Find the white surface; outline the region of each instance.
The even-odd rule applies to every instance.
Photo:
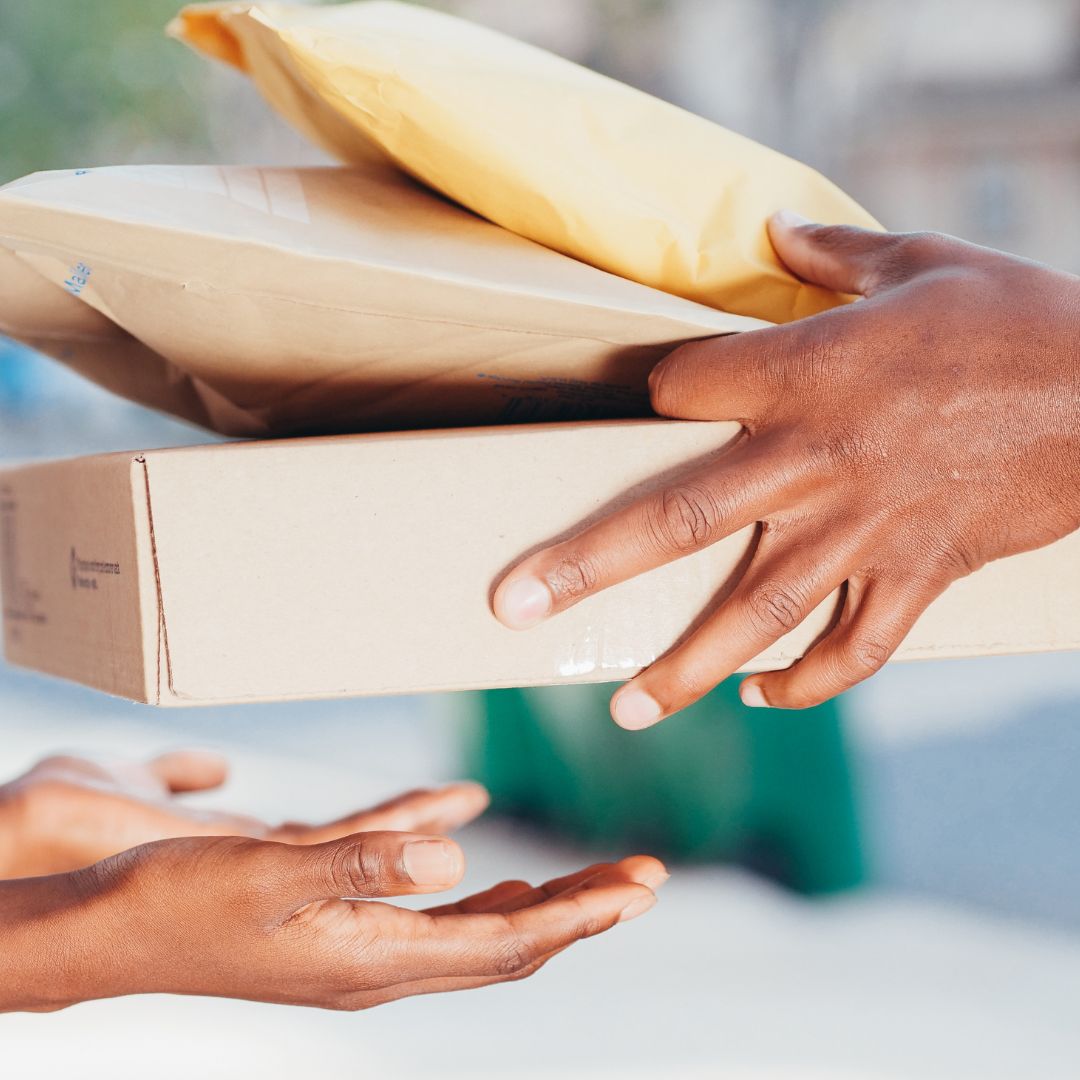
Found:
[[[789,901],[737,874],[692,872],[673,880],[652,916],[575,949],[529,982],[477,992],[408,1001],[354,1016],[196,999],[135,999],[89,1004],[56,1015],[0,1017],[0,1037],[11,1076],[155,1077],[466,1076],[664,1076],[887,1078],[1075,1078],[1080,1046],[1073,1008],[1080,992],[1080,945],[1071,940],[911,902],[869,897],[817,909]],[[527,851],[491,834],[473,836],[474,864],[543,868],[564,864],[531,846]]]

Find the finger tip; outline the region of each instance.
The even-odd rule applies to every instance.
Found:
[[[205,747],[191,746],[193,747],[182,747],[164,752],[151,759],[156,763],[181,762],[195,762],[208,765],[214,764],[227,767],[227,758],[219,752]]]
[[[459,782],[450,785],[444,790],[458,799],[460,804],[467,812],[470,818],[478,816],[488,809],[491,804],[491,795],[485,786],[472,780]]]
[[[768,222],[769,228],[792,229],[812,224],[811,220],[791,208],[783,208],[770,215]]]
[[[616,692],[610,703],[610,710],[612,718],[617,725],[627,731],[640,731],[652,726],[662,719],[663,711],[659,703],[645,690],[634,683],[629,683]]]
[[[619,865],[633,881],[654,891],[659,888],[670,878],[670,874],[663,862],[655,857],[647,855],[634,855],[621,860]]]
[[[421,890],[441,890],[458,885],[464,876],[466,867],[464,852],[456,842],[446,837],[416,835],[407,839],[401,853],[402,864],[409,880],[413,886]]]
[[[184,748],[163,753],[150,760],[150,768],[165,782],[180,789],[198,790],[217,787],[224,783],[228,777],[230,769],[228,758],[216,751],[202,748]]]
[[[739,691],[741,701],[747,708],[766,708],[770,706],[760,681],[748,679],[742,682]]]
[[[439,837],[440,842],[444,845],[447,851],[447,855],[452,865],[452,872],[457,875],[456,880],[458,880],[464,875],[466,864],[465,853],[459,844],[453,839],[444,837]]]
[[[507,628],[515,630],[527,630],[539,624],[550,615],[554,603],[550,590],[542,580],[531,574],[511,574],[500,583],[493,596],[492,609],[497,619]]]
[[[480,782],[471,780],[466,780],[459,783],[460,789],[465,792],[474,800],[478,803],[482,803],[485,807],[490,805],[491,799],[490,791]]]

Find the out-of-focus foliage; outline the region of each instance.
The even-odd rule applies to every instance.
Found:
[[[196,153],[208,145],[201,87],[206,65],[163,34],[163,27],[179,6],[177,0],[0,0],[0,183],[39,169],[113,163],[166,157],[162,150],[180,145]]]

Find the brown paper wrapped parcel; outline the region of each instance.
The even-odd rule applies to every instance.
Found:
[[[201,166],[130,166],[37,174],[0,188],[0,330],[73,366],[115,392],[229,435],[269,435],[643,415],[648,411],[647,371],[681,341],[757,327],[761,324],[626,281],[511,234],[446,201],[385,164],[353,168],[271,169]]]

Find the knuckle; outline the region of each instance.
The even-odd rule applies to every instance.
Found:
[[[760,387],[767,388],[774,400],[780,402],[794,395],[804,396],[833,387],[840,346],[836,338],[827,328],[808,319],[809,325],[784,327],[784,333],[764,342],[750,363],[753,379]]]
[[[957,547],[940,557],[939,564],[944,570],[949,575],[954,579],[969,576],[981,568],[987,562],[986,558],[961,547]]]
[[[207,880],[215,876],[221,885],[232,879],[237,899],[253,908],[271,906],[280,900],[282,885],[288,875],[280,857],[283,845],[270,842],[223,843],[216,839],[200,849],[190,849],[190,855],[185,855],[180,848],[174,853],[177,873],[188,873],[192,870],[191,860],[197,859]],[[221,838],[227,841],[233,838]]]
[[[594,915],[588,915],[581,918],[577,925],[576,929],[578,938],[583,939],[599,935],[607,929],[607,924],[603,921]]]
[[[862,230],[849,225],[837,224],[821,224],[813,227],[812,236],[815,247],[830,251],[846,252],[855,245],[859,244],[865,234]]]
[[[878,263],[877,277],[884,285],[906,278],[917,272],[955,261],[957,242],[944,234],[927,231],[921,231],[896,235]]]
[[[516,976],[523,976],[536,959],[532,950],[516,930],[511,930],[498,944],[494,953],[492,966],[496,974],[505,979],[511,979]]]
[[[356,843],[339,846],[333,853],[331,863],[331,879],[338,888],[343,888],[350,895],[364,896],[376,889],[387,875],[388,861],[382,851],[364,836]]]
[[[925,582],[925,591],[931,593],[939,591],[958,579],[968,576],[985,565],[987,559],[976,552],[968,549],[965,545],[953,542],[945,538],[937,538],[919,545],[927,572],[924,574]],[[913,586],[914,595],[918,595],[918,586]]]
[[[955,242],[952,238],[944,234],[932,231],[919,231],[902,234],[899,245],[900,249],[904,251],[908,258],[915,262],[936,261],[951,253]]]
[[[241,878],[244,890],[248,895],[259,896],[272,892],[279,887],[284,871],[280,855],[283,846],[278,843],[259,843],[256,847],[246,848],[238,846],[233,853],[244,856]]]
[[[860,679],[879,671],[885,664],[892,652],[892,645],[883,635],[865,631],[854,636],[846,649],[844,659],[845,675]]]
[[[754,586],[747,596],[746,605],[753,628],[762,635],[784,634],[796,628],[807,614],[807,602],[803,591],[793,584],[767,581]]]
[[[595,587],[599,579],[598,569],[593,559],[581,552],[572,552],[563,556],[546,576],[547,583],[558,599],[565,601],[577,599],[591,592]]]
[[[665,490],[651,514],[647,515],[647,526],[651,541],[663,552],[677,555],[693,551],[709,542],[718,532],[725,517],[725,510],[710,491],[701,486],[686,484]]]
[[[813,444],[810,448],[811,455],[821,469],[831,475],[849,476],[885,459],[887,452],[880,442],[866,431],[849,428],[832,434],[828,439]]]

